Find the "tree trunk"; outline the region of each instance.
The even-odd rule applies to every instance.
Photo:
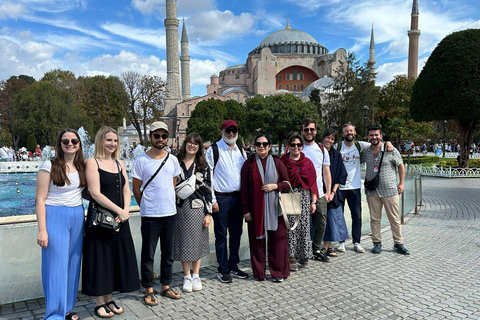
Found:
[[[459,139],[460,149],[460,154],[458,160],[459,167],[463,168],[467,168],[468,166],[469,155],[470,145],[472,144],[473,136],[474,131],[478,121],[476,120],[466,120],[468,119],[462,121],[458,121],[460,128],[460,135]]]

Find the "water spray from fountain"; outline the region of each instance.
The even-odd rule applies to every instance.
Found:
[[[78,134],[79,134],[82,145],[85,160],[93,157],[94,153],[95,145],[91,143],[90,137],[84,128],[83,126],[78,129]]]

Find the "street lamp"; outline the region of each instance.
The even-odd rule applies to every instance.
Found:
[[[446,141],[446,130],[447,120],[444,120],[443,135],[443,158],[445,158]]]
[[[182,120],[178,119],[177,120],[177,130],[176,134],[177,146],[177,153],[179,150],[179,137],[180,131],[179,126],[180,128],[180,121]]]
[[[366,127],[367,117],[367,112],[369,111],[369,107],[368,106],[364,106],[363,108],[364,118],[364,136],[366,141],[367,139]]]

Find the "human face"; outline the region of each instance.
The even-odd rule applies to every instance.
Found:
[[[79,141],[76,145],[72,143],[72,139],[75,140],[79,140],[79,139],[75,133],[71,132],[65,132],[62,136],[61,140],[68,140],[68,144],[66,145],[62,142],[61,145],[62,149],[65,154],[74,154],[79,150],[80,146],[80,142]]]
[[[160,150],[164,149],[167,145],[168,139],[168,132],[163,129],[159,129],[152,132],[151,133],[150,138],[152,143],[152,147],[153,147]]]
[[[199,144],[192,140],[186,143],[186,152],[189,154],[194,155],[198,152],[199,148]]]
[[[238,128],[234,126],[231,126],[227,128],[222,130],[222,136],[224,140],[227,144],[231,145],[235,144],[238,137]]]
[[[104,150],[106,154],[113,154],[115,151],[118,145],[118,136],[112,132],[107,132],[109,133],[106,133],[103,140],[103,144]]]
[[[323,144],[326,149],[327,147],[327,150],[330,150],[331,146],[333,145],[335,141],[335,137],[334,134],[330,134],[332,135],[326,136],[323,140]]]
[[[256,153],[259,157],[263,159],[264,158],[267,156],[270,150],[271,146],[266,137],[259,137],[255,142],[255,147]]]
[[[303,145],[299,146],[301,143],[299,139],[295,139],[289,144],[290,155],[296,158],[297,157],[299,156],[303,148]]]
[[[352,126],[347,126],[343,128],[343,134],[344,140],[349,142],[353,141],[356,135],[356,132],[354,127]]]
[[[302,132],[302,136],[306,142],[310,143],[313,142],[317,133],[317,129],[316,128],[315,123],[311,123],[307,126],[303,126]]]
[[[371,144],[375,146],[379,144],[382,140],[382,136],[380,130],[370,130],[368,133],[368,139]]]

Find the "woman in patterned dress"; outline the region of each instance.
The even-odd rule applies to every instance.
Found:
[[[209,254],[209,233],[208,228],[211,222],[212,195],[210,169],[209,169],[204,156],[204,149],[201,137],[195,133],[191,133],[185,139],[179,151],[178,158],[182,171],[180,175],[177,179],[177,189],[185,181],[194,175],[195,179],[195,187],[192,194],[185,199],[181,199],[177,190],[177,224],[175,236],[173,257],[175,261],[181,261],[184,274],[184,282],[182,290],[186,292],[198,291],[202,290],[202,284],[199,275],[201,262],[201,258]],[[190,274],[192,265],[193,271],[193,275]]]
[[[288,142],[289,152],[282,156],[282,160],[286,166],[291,184],[295,192],[301,192],[302,196],[302,211],[299,218],[289,217],[290,226],[293,226],[298,218],[298,224],[294,230],[289,230],[287,234],[289,247],[289,251],[290,271],[298,271],[297,258],[301,264],[308,264],[308,259],[312,257],[312,253],[310,233],[310,215],[316,210],[316,202],[318,191],[316,180],[316,174],[314,166],[311,160],[306,157],[302,152],[304,142],[302,137],[298,135],[293,135]]]

